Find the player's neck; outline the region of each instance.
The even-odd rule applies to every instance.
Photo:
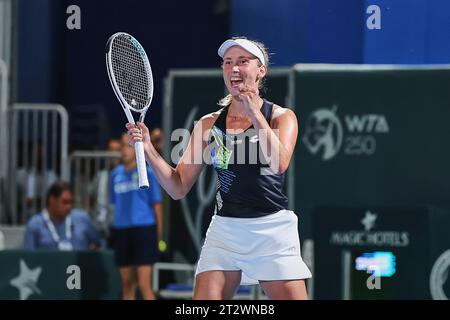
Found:
[[[240,101],[236,101],[238,100],[234,99],[229,108],[228,114],[237,116],[240,115],[245,116],[245,109],[244,104]]]
[[[244,105],[243,101],[237,98],[233,98],[233,100],[229,108],[228,114],[231,115],[237,116],[241,115],[242,116],[246,116],[245,106]],[[261,106],[262,106],[263,99],[259,97],[258,100],[258,105]]]

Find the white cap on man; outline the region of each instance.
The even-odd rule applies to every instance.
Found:
[[[218,55],[223,59],[226,52],[230,47],[234,46],[238,46],[242,48],[255,56],[260,60],[261,64],[266,65],[266,63],[263,52],[262,51],[256,44],[249,40],[247,39],[240,38],[236,39],[231,39],[227,40],[219,47],[218,51]]]

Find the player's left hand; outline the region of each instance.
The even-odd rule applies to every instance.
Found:
[[[239,87],[240,95],[239,93],[239,98],[242,100],[245,107],[245,110],[248,116],[252,115],[256,112],[260,112],[259,99],[259,90],[251,87],[242,83],[241,83]]]

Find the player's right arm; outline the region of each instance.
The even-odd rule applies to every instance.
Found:
[[[178,200],[186,196],[199,176],[204,165],[203,152],[207,145],[207,141],[208,133],[218,115],[217,113],[212,113],[201,118],[196,124],[190,136],[188,145],[176,167],[174,168],[167,163],[156,150],[151,142],[148,128],[142,123],[138,123],[142,133],[131,124],[127,124],[130,142],[131,144],[142,140],[144,143],[144,151],[146,156],[146,160],[150,163],[160,184],[173,199]]]

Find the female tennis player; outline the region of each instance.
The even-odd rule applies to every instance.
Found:
[[[293,111],[279,106],[260,97],[259,92],[268,69],[269,57],[263,44],[243,38],[232,38],[224,42],[217,51],[223,62],[223,79],[229,94],[219,101],[220,110],[202,117],[194,126],[189,143],[176,168],[170,167],[151,144],[148,128],[141,122],[138,129],[128,122],[127,127],[131,144],[143,140],[146,159],[151,164],[162,187],[175,199],[182,199],[195,183],[206,161],[203,156],[205,150],[218,175],[218,182],[215,209],[197,265],[194,295],[194,299],[231,299],[240,284],[260,284],[267,296],[272,299],[308,299],[304,279],[311,277],[311,273],[301,257],[297,215],[288,209],[288,200],[282,189],[285,173],[288,168],[296,143],[298,132],[297,120]]]

